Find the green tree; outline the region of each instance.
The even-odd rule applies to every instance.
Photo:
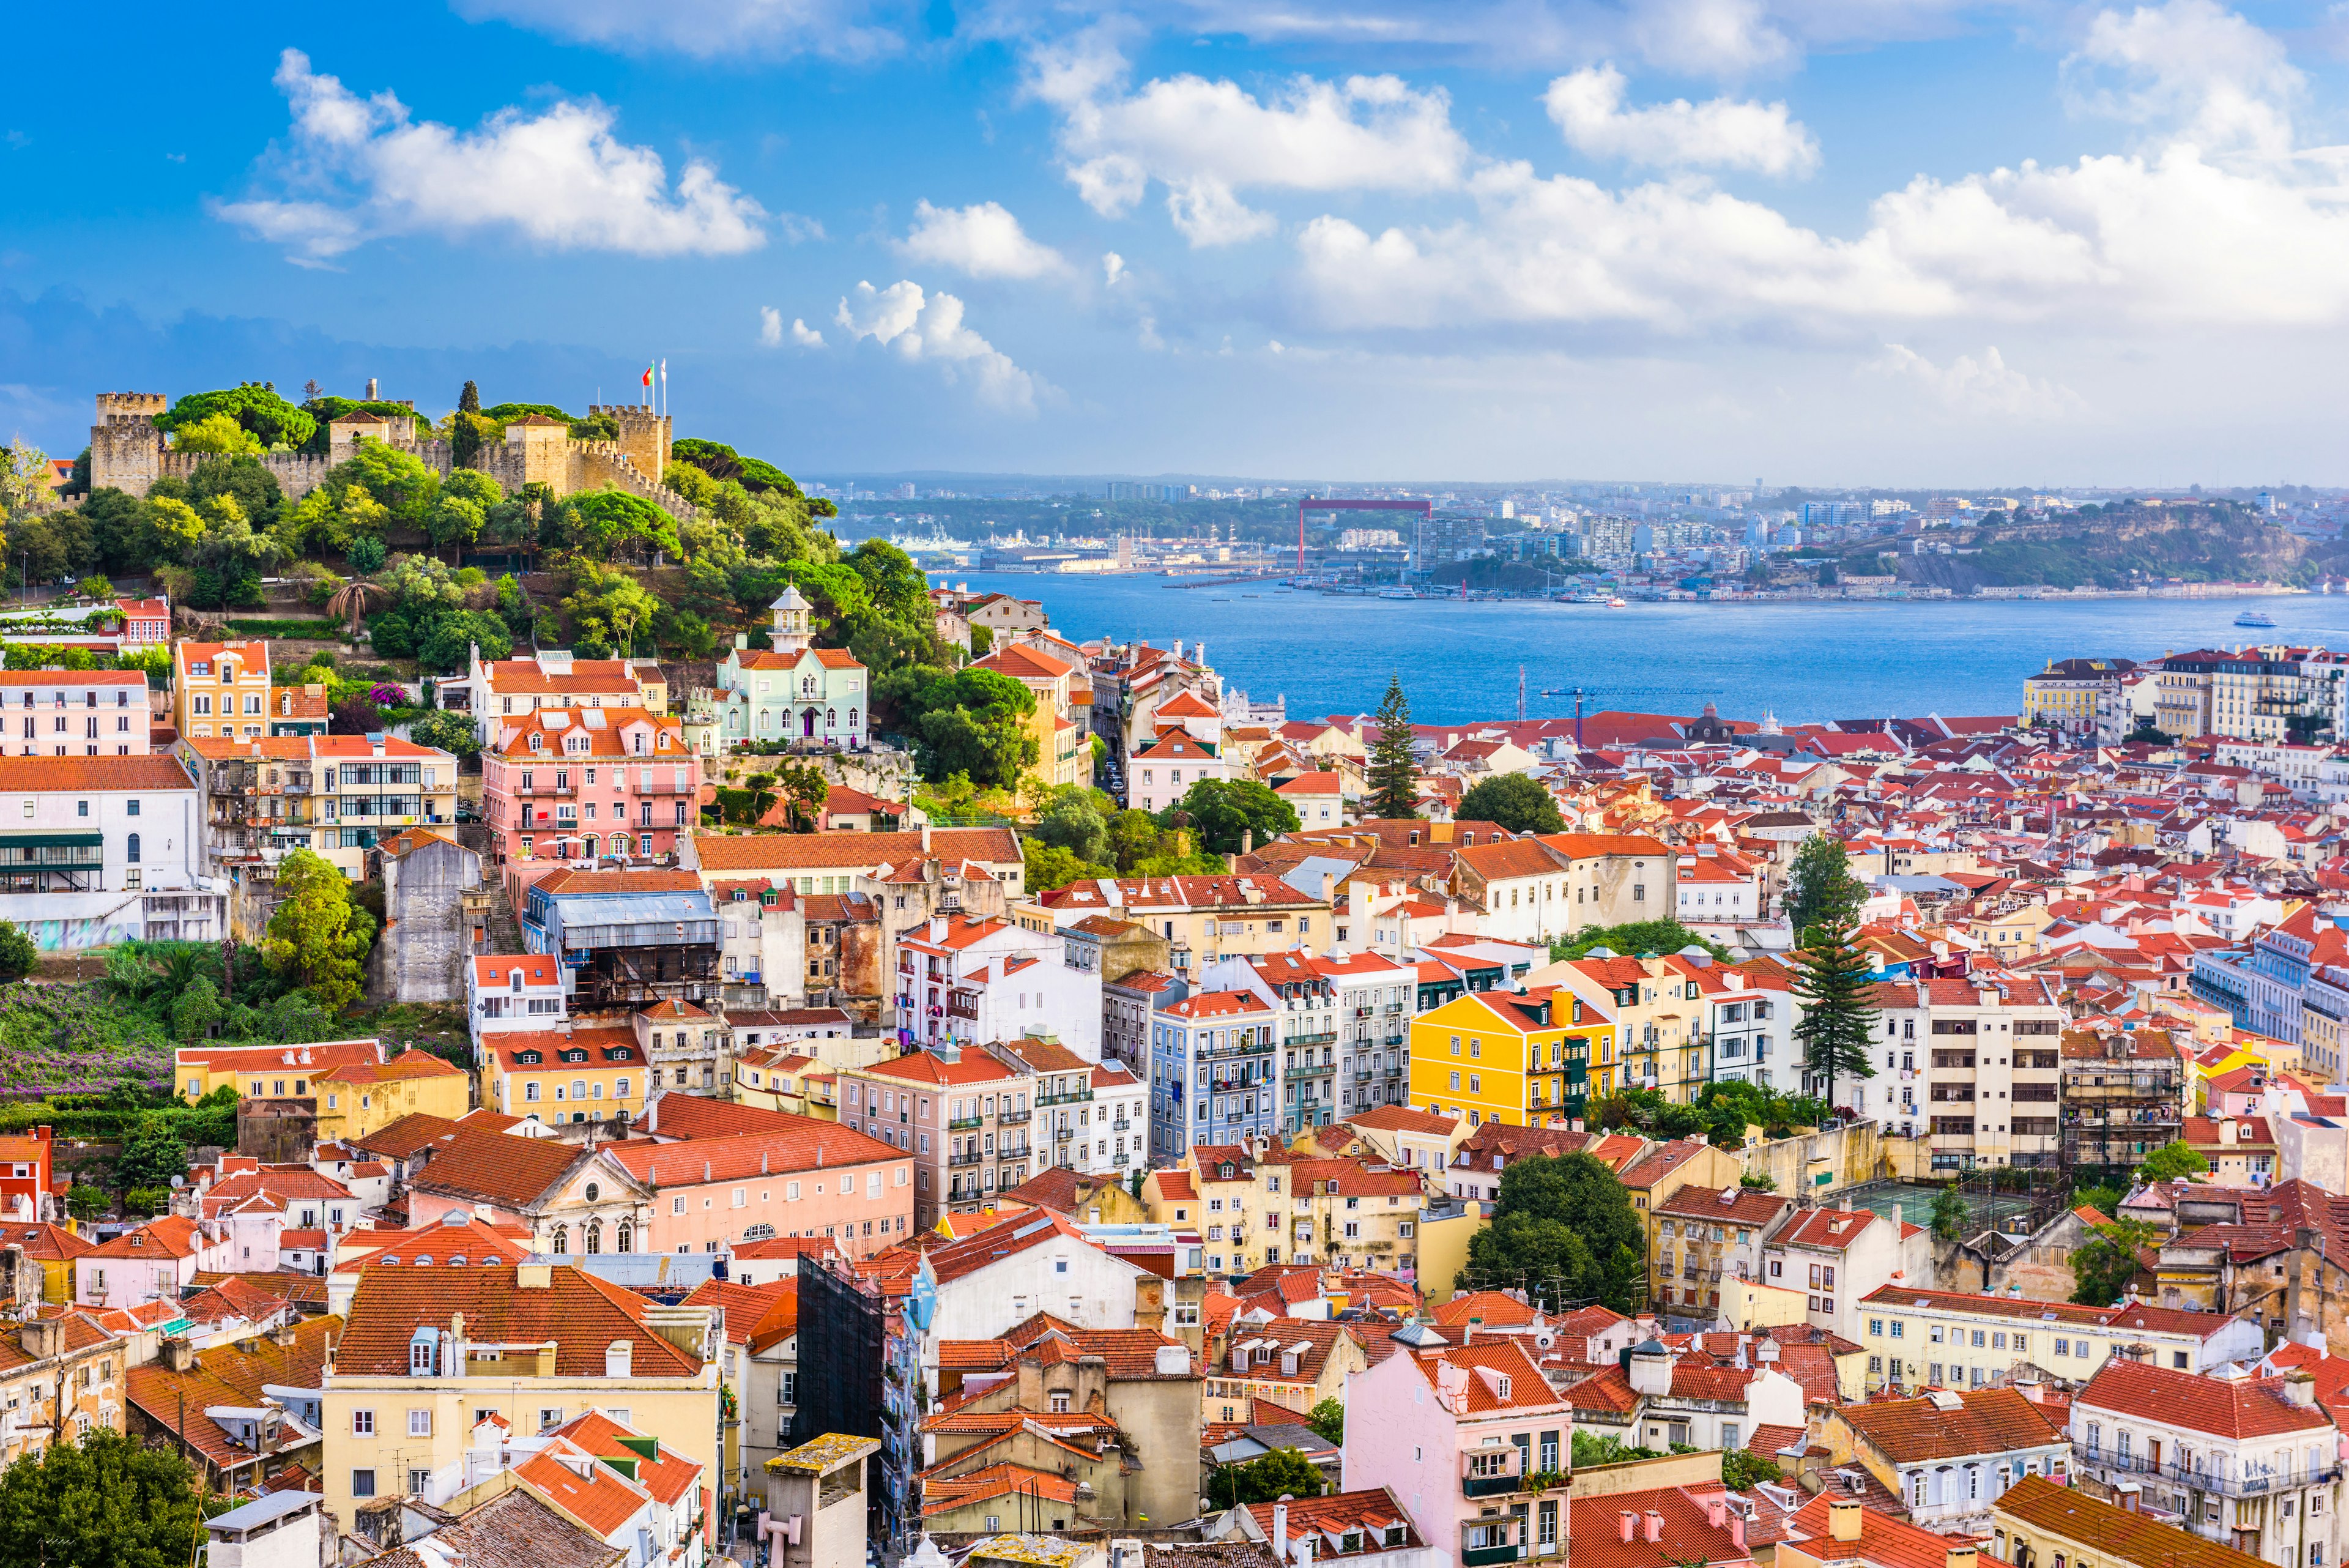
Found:
[[[12,921],[0,920],[0,981],[11,981],[22,979],[32,971],[38,961],[37,948],[22,928]]]
[[[1930,1227],[1935,1235],[1946,1241],[1961,1241],[1971,1220],[1971,1212],[1954,1180],[1941,1188],[1933,1203],[1930,1217]]]
[[[2211,1169],[2207,1160],[2189,1144],[2178,1139],[2150,1153],[2136,1173],[2138,1181],[2144,1183],[2163,1182],[2206,1174]]]
[[[1533,1156],[1512,1160],[1503,1172],[1494,1221],[1471,1238],[1467,1263],[1456,1281],[1460,1289],[1524,1287],[1538,1303],[1554,1312],[1565,1303],[1597,1299],[1619,1312],[1632,1312],[1644,1236],[1621,1182],[1608,1166],[1585,1152],[1558,1157]]]
[[[2118,1206],[2126,1195],[2120,1188],[2108,1184],[2099,1183],[2075,1188],[2072,1197],[2074,1208],[2087,1207],[2097,1210],[2108,1219],[2116,1217]]]
[[[1619,956],[1651,953],[1669,956],[1692,945],[1710,952],[1717,962],[1733,962],[1729,950],[1673,919],[1666,919],[1603,927],[1588,928],[1570,939],[1558,939],[1550,945],[1552,961],[1587,957],[1594,950],[1602,947]]]
[[[1767,1459],[1743,1449],[1727,1449],[1723,1452],[1722,1477],[1724,1485],[1733,1490],[1745,1490],[1759,1482],[1783,1480],[1783,1472],[1778,1465]]]
[[[792,828],[796,832],[814,832],[822,807],[829,794],[829,783],[821,765],[813,763],[787,762],[780,765],[772,778],[778,798],[784,804]]]
[[[2076,1284],[2071,1301],[2080,1304],[2109,1306],[2124,1299],[2128,1283],[2142,1268],[2139,1252],[2155,1242],[2159,1233],[2145,1221],[2120,1220],[2098,1228],[2095,1235],[2073,1251],[2071,1262]]]
[[[87,1223],[103,1215],[111,1206],[111,1200],[102,1189],[86,1184],[77,1179],[65,1194],[65,1201],[68,1213],[77,1220]]]
[[[186,1176],[189,1165],[189,1151],[171,1125],[161,1115],[146,1116],[140,1129],[125,1140],[115,1160],[114,1172],[118,1185],[125,1190],[146,1188],[168,1188],[172,1179]]]
[[[348,882],[340,869],[307,849],[295,849],[281,862],[276,881],[281,902],[270,919],[262,951],[271,970],[290,983],[305,989],[329,1012],[339,1012],[357,1000],[361,991],[361,966],[374,933],[374,919],[354,905]]]
[[[210,975],[200,975],[180,992],[171,1004],[172,1033],[181,1042],[192,1044],[206,1037],[212,1026],[219,1023],[225,1014],[218,987]]]
[[[410,722],[408,737],[416,743],[438,748],[462,758],[480,755],[481,747],[475,726],[471,718],[445,710],[432,710]]]
[[[1619,1437],[1577,1428],[1571,1435],[1572,1467],[1577,1470],[1653,1458],[1662,1457],[1658,1451],[1625,1444]]]
[[[156,554],[150,558],[172,561],[191,560],[204,535],[205,520],[192,506],[176,497],[156,496],[150,499],[145,507],[150,546]]]
[[[426,532],[435,546],[450,548],[453,558],[456,552],[477,542],[484,530],[491,511],[503,499],[502,490],[492,477],[468,466],[456,467],[443,482],[425,520]]]
[[[1112,858],[1112,841],[1109,830],[1092,791],[1071,788],[1057,794],[1040,814],[1030,836],[1045,844],[1066,850],[1081,861],[1103,864]]]
[[[75,584],[75,591],[83,597],[102,601],[115,597],[115,590],[110,581],[103,576],[92,575],[83,578]]]
[[[319,428],[316,417],[276,395],[271,383],[254,382],[233,388],[187,394],[178,399],[155,422],[159,428],[171,432],[221,414],[228,414],[256,439],[261,448],[298,449],[308,443]]]
[[[415,641],[415,655],[426,670],[450,673],[465,671],[471,650],[477,647],[484,662],[506,658],[512,651],[512,641],[503,619],[483,611],[462,610],[440,613],[423,624],[422,635]]]
[[[1816,831],[1799,846],[1788,877],[1784,901],[1793,930],[1799,935],[1817,924],[1834,921],[1848,923],[1856,916],[1867,890],[1850,875],[1847,852],[1841,842]]]
[[[1565,825],[1557,802],[1549,791],[1527,774],[1512,773],[1496,774],[1478,782],[1465,792],[1454,815],[1460,821],[1489,822],[1514,833],[1551,833],[1563,831]]]
[[[1413,751],[1409,706],[1398,676],[1392,676],[1378,713],[1378,730],[1368,758],[1366,815],[1378,819],[1415,818],[1418,815],[1418,766]]]
[[[1187,814],[1202,848],[1217,855],[1240,853],[1245,843],[1259,847],[1283,834],[1297,831],[1300,823],[1293,806],[1267,785],[1257,781],[1207,779],[1193,784],[1175,809]]]
[[[574,644],[593,650],[595,657],[617,656],[631,649],[636,634],[649,626],[660,609],[659,602],[629,573],[585,562],[575,565],[571,576],[572,591],[562,602],[563,612],[573,630]]]
[[[1297,1449],[1279,1449],[1247,1463],[1217,1468],[1209,1478],[1207,1494],[1215,1509],[1225,1510],[1247,1504],[1276,1501],[1285,1496],[1299,1499],[1320,1497],[1326,1484],[1320,1471]]]
[[[101,1427],[75,1442],[52,1443],[36,1458],[23,1458],[0,1473],[0,1561],[47,1568],[181,1568],[193,1561],[203,1542],[203,1510],[196,1474],[170,1446],[152,1447]]]
[[[1111,877],[1118,874],[1113,867],[1085,862],[1071,851],[1030,836],[1022,840],[1025,887],[1032,893],[1054,890],[1079,880]]]
[[[180,427],[172,436],[172,448],[180,452],[218,453],[258,453],[264,450],[263,443],[227,412],[217,412]]]
[[[53,472],[46,452],[16,438],[0,453],[0,523],[5,523],[11,535],[18,522],[38,508],[47,505],[53,495]]]
[[[1343,1442],[1344,1407],[1342,1401],[1334,1396],[1319,1401],[1307,1414],[1306,1425],[1332,1446],[1341,1447]]]
[[[1836,922],[1810,927],[1806,947],[1795,954],[1793,992],[1804,1012],[1793,1033],[1804,1049],[1807,1072],[1825,1076],[1827,1104],[1833,1106],[1837,1077],[1866,1079],[1875,1075],[1868,1054],[1878,1012],[1874,1001],[1873,962],[1852,945],[1850,925]]]

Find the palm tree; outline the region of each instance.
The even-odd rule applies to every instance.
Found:
[[[353,579],[336,591],[329,599],[326,607],[331,617],[347,618],[348,635],[355,640],[371,602],[380,604],[388,599],[388,591],[380,586],[360,579]]]

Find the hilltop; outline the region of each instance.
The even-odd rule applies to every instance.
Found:
[[[1995,586],[2126,588],[2154,579],[2304,584],[2344,557],[2342,546],[2311,541],[2239,504],[2217,502],[2199,505],[2123,504],[2059,514],[1961,521],[1931,533],[1932,553],[1884,556],[1865,545],[1842,554],[1838,563],[1847,573],[1880,574],[1889,566],[1904,582],[1958,590]]]

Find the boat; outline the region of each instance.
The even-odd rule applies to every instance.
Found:
[[[2277,623],[2270,617],[2255,610],[2246,610],[2235,618],[2233,624],[2238,627],[2261,628],[2272,628]]]
[[[1404,600],[1416,600],[1419,597],[1414,590],[1407,587],[1399,587],[1381,589],[1376,597],[1381,599]]]
[[[1615,608],[1619,607],[1627,607],[1627,601],[1619,597],[1611,597],[1606,602],[1606,607]]]

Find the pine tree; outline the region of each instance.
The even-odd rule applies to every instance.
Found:
[[[463,386],[457,409],[450,421],[452,460],[457,467],[469,468],[473,465],[482,443],[481,425],[486,422],[480,420],[480,400],[476,383],[469,379]]]
[[[476,383],[469,379],[462,388],[458,407],[459,411],[468,413],[479,413],[481,410]]]
[[[1832,919],[1847,919],[1854,916],[1866,897],[1866,889],[1850,875],[1847,851],[1840,841],[1816,831],[1799,846],[1787,881],[1784,905],[1798,940],[1814,925]]]
[[[1378,732],[1370,754],[1368,774],[1370,815],[1381,819],[1417,818],[1418,776],[1408,704],[1397,676],[1391,676],[1390,686],[1378,714]]]
[[[1803,950],[1795,954],[1794,992],[1805,1013],[1793,1033],[1804,1047],[1808,1072],[1826,1076],[1826,1101],[1833,1107],[1837,1076],[1865,1079],[1875,1075],[1868,1055],[1878,1010],[1873,1002],[1872,961],[1851,944],[1852,927],[1840,918],[1810,928]]]

